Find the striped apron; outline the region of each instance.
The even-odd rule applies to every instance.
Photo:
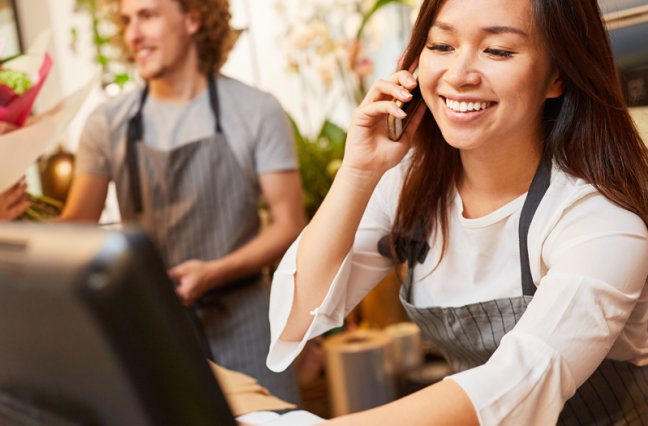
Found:
[[[459,307],[417,307],[412,304],[411,293],[414,265],[424,261],[428,248],[426,240],[414,239],[397,243],[399,257],[409,265],[408,272],[400,291],[400,299],[411,319],[419,325],[425,338],[429,339],[435,344],[454,370],[458,372],[485,364],[497,348],[503,336],[513,328],[532,299],[536,289],[530,271],[527,246],[527,235],[534,214],[549,185],[551,170],[550,161],[543,161],[536,172],[522,210],[519,225],[520,257],[523,295],[519,297],[505,298],[471,304]],[[648,425],[648,367],[638,367],[631,363],[605,359],[593,374],[566,403],[557,421],[557,425]],[[384,246],[379,251],[385,253]]]
[[[213,260],[222,257],[246,244],[258,234],[260,227],[258,211],[258,183],[251,180],[237,160],[226,139],[221,127],[216,79],[212,74],[209,79],[209,99],[216,123],[215,133],[209,137],[186,144],[170,151],[157,150],[143,143],[143,130],[142,110],[147,97],[148,87],[142,92],[138,112],[130,119],[127,131],[126,159],[128,171],[115,179],[121,214],[124,221],[136,222],[148,232],[160,250],[166,266],[172,267],[191,259]],[[282,373],[271,372],[265,365],[265,354],[270,341],[270,331],[268,319],[269,293],[260,273],[211,290],[198,300],[194,311],[201,323],[213,360],[224,367],[245,373],[255,378],[275,395],[292,402],[299,402],[297,383],[293,369]]]

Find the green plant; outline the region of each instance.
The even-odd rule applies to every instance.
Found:
[[[330,120],[330,114],[344,102],[354,107],[362,101],[366,92],[366,80],[373,72],[373,62],[362,52],[366,27],[378,11],[391,4],[416,5],[416,0],[337,0],[302,3],[298,0],[277,0],[276,7],[286,23],[286,30],[283,36],[289,71],[298,75],[305,98],[316,100],[324,114],[321,120],[315,119],[315,124],[309,115],[312,111],[309,101],[305,102],[302,112],[307,129],[317,128],[317,133],[302,130],[295,120],[291,119],[297,146],[306,212],[309,218],[313,216],[328,191],[336,173],[341,164],[346,136],[345,130]]]
[[[313,216],[326,195],[341,164],[346,136],[346,132],[340,127],[330,121],[326,120],[316,138],[310,139],[302,135],[295,121],[291,119],[295,137],[300,169],[300,175],[304,191],[304,206],[309,219]]]
[[[123,55],[119,48],[114,46],[114,39],[117,34],[117,29],[112,19],[118,7],[118,2],[109,0],[75,0],[75,12],[86,13],[90,19],[91,23],[92,43],[94,50],[96,63],[100,66],[102,74],[102,84],[104,88],[112,84],[122,87],[131,80],[130,68],[123,59]],[[75,51],[79,40],[79,29],[73,26],[70,30],[72,43],[71,48]]]

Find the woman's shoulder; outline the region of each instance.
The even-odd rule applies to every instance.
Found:
[[[555,165],[552,171],[552,181],[542,202],[538,208],[538,215],[545,217],[545,226],[552,229],[570,227],[574,227],[592,232],[630,233],[648,236],[648,231],[644,222],[637,214],[621,206],[608,198],[593,185],[581,178],[576,177],[559,168]]]

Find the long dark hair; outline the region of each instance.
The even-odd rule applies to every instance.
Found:
[[[565,1],[561,0],[532,0],[535,22],[550,52],[552,63],[560,73],[564,86],[564,94],[559,98],[547,100],[545,104],[543,127],[544,133],[544,155],[554,160],[561,169],[592,184],[606,197],[620,206],[636,214],[648,225],[648,150],[640,138],[625,105],[613,60],[609,41],[596,0]],[[392,242],[415,238],[423,232],[428,238],[434,233],[440,233],[443,241],[442,256],[446,249],[448,237],[448,207],[455,183],[462,173],[459,151],[447,144],[429,110],[414,138],[411,160],[401,193],[392,234]],[[409,69],[417,60],[426,43],[428,33],[444,0],[425,0],[413,28],[412,36],[403,56],[401,69]]]

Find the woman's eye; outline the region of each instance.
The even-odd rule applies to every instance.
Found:
[[[442,52],[450,52],[454,49],[450,46],[445,44],[432,44],[428,46],[428,49],[435,51]]]
[[[499,49],[495,49],[489,48],[484,50],[484,52],[492,56],[494,56],[500,58],[508,58],[513,57],[513,52],[507,50]]]

